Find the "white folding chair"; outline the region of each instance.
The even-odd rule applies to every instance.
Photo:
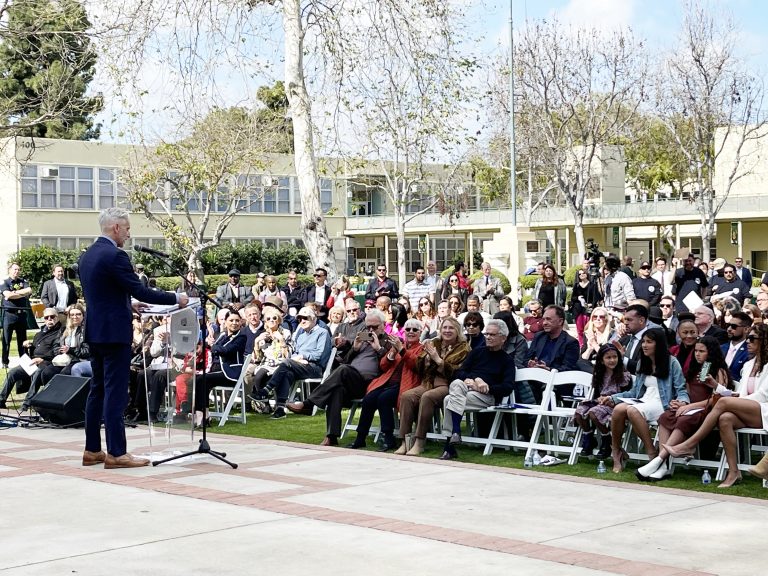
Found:
[[[518,368],[515,377],[516,382],[537,382],[543,384],[544,388],[541,405],[516,403],[514,394],[510,395],[508,402],[494,407],[490,407],[487,411],[496,413],[484,450],[484,455],[490,455],[495,447],[520,448],[528,449],[531,441],[518,439],[516,420],[518,416],[532,415],[536,409],[548,406],[552,394],[554,378],[557,373],[556,369],[551,371],[540,368]],[[507,435],[512,438],[498,438],[498,434],[503,422],[504,415],[512,415],[513,423],[511,430],[507,430]]]
[[[737,443],[736,441],[738,467],[741,471],[745,471],[752,466],[752,451],[757,451],[765,453],[768,449],[762,442],[768,437],[768,433],[765,429],[746,428],[736,429]],[[724,480],[727,473],[727,462],[724,449],[717,469],[716,480],[720,481]],[[753,436],[759,437],[761,443],[754,443]]]
[[[240,415],[237,419],[244,424],[246,423],[247,403],[244,386],[244,380],[252,355],[248,354],[244,359],[240,374],[233,388],[226,386],[215,386],[212,391],[214,395],[214,411],[209,411],[209,416],[213,418],[219,418],[219,427],[224,426],[230,416],[230,412],[237,401],[240,401]],[[222,410],[223,400],[228,392],[230,394],[226,403],[226,407]]]
[[[311,388],[313,384],[320,384],[325,381],[332,369],[332,366],[337,352],[337,348],[332,348],[330,356],[323,373],[320,378],[309,378],[295,381],[292,386],[288,397],[289,401],[303,401],[307,399],[311,392]]]
[[[565,427],[575,414],[575,407],[557,406],[554,391],[557,386],[576,384],[587,390],[590,399],[592,394],[591,382],[593,378],[591,374],[579,371],[565,371],[554,374],[549,386],[549,393],[545,390],[541,405],[529,412],[537,417],[531,437],[531,441],[526,452],[526,457],[530,456],[533,450],[544,450],[556,453],[568,453],[568,464],[574,464],[578,458],[578,451],[580,447],[580,429],[575,432],[574,443],[568,442],[564,435],[560,433],[561,424]],[[543,436],[543,441],[538,440]]]

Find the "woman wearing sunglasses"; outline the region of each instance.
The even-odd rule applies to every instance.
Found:
[[[464,327],[466,337],[471,349],[486,345],[485,337],[482,332],[485,326],[484,320],[482,316],[479,312],[469,312],[465,315],[463,327]]]
[[[674,457],[691,457],[696,446],[717,426],[719,430],[729,470],[724,482],[718,488],[727,488],[739,483],[741,476],[738,466],[735,430],[741,428],[761,428],[768,431],[768,362],[768,326],[760,324],[753,327],[747,339],[748,353],[754,357],[745,363],[734,396],[720,398],[707,416],[699,429],[686,441],[673,446],[663,445],[664,449]],[[768,459],[764,458],[749,472],[761,478],[768,478]]]
[[[417,369],[417,361],[422,349],[420,338],[423,326],[419,320],[409,318],[404,325],[404,343],[397,336],[391,335],[386,336],[392,347],[382,358],[379,364],[382,374],[369,384],[362,402],[356,440],[347,448],[355,449],[364,448],[373,420],[375,413],[378,409],[383,440],[379,451],[384,452],[397,448],[394,433],[395,420],[394,411],[399,405],[402,394],[418,386],[422,380]]]
[[[591,360],[594,358],[601,347],[615,339],[617,334],[613,327],[613,322],[606,308],[601,306],[593,309],[588,322],[585,327],[584,332],[584,341],[582,356],[583,360]]]

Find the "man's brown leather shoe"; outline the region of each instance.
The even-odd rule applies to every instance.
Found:
[[[127,453],[121,456],[115,458],[107,453],[104,465],[105,469],[130,468],[147,466],[150,464],[150,460],[142,458],[138,458]]]
[[[90,466],[102,463],[104,463],[106,458],[105,451],[93,452],[85,450],[83,453],[82,462],[82,466]]]
[[[293,413],[302,415],[306,415],[311,416],[313,412],[313,405],[309,403],[305,402],[295,402],[293,403],[287,403],[286,408]]]

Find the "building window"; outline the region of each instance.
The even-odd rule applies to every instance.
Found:
[[[25,208],[33,208],[38,207],[39,203],[38,194],[38,166],[26,164],[21,166],[21,177],[22,207]]]
[[[421,265],[421,261],[422,257],[418,250],[418,238],[406,238],[404,242],[405,248],[405,256],[406,272],[410,274],[417,266]],[[389,245],[389,262],[390,268],[394,271],[393,274],[396,274],[398,258],[397,253],[397,243],[396,238],[390,238]]]
[[[452,238],[431,238],[433,259],[434,259],[438,270],[444,270],[449,267],[453,268],[453,264],[458,252],[464,252],[464,239]]]
[[[321,178],[319,183],[321,211],[324,213],[328,212],[333,206],[333,182],[331,179]]]

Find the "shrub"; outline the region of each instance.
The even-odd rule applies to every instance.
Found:
[[[533,274],[531,275],[521,276],[520,279],[521,288],[524,290],[531,290],[535,287],[536,281],[541,277],[537,274]]]

